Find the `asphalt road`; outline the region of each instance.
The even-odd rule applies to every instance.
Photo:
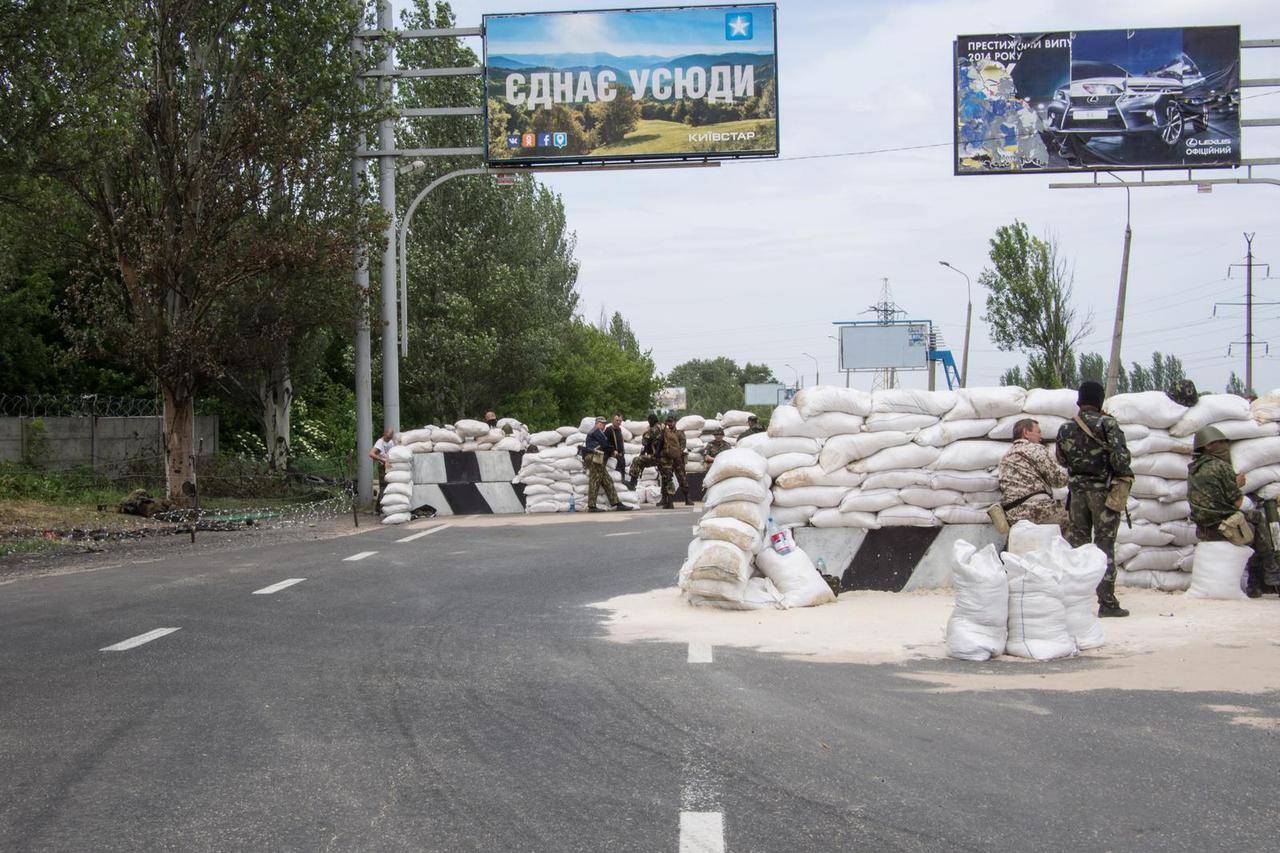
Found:
[[[94,572],[30,578],[0,585],[0,850],[7,851],[835,851],[1228,851],[1276,849],[1280,827],[1277,734],[1230,725],[1204,705],[1240,703],[1233,695],[1109,691],[936,694],[899,677],[903,667],[807,663],[717,646],[711,663],[690,663],[687,646],[606,642],[591,602],[672,584],[695,515],[635,513],[623,523],[587,516],[570,524],[446,528],[407,543],[405,528],[217,554],[185,555]],[[159,628],[180,629],[125,651],[100,650]],[[306,579],[268,595],[253,592],[295,577]],[[961,668],[973,664],[938,662],[910,668]]]

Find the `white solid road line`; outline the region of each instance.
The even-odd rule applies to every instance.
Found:
[[[705,643],[694,643],[690,642],[688,646],[688,663],[709,663],[713,662],[712,645]]]
[[[345,558],[344,561],[358,561],[374,555],[378,552],[375,551],[369,551],[365,552],[361,552]]]
[[[723,812],[703,812],[681,811],[680,816],[680,828],[679,849],[680,853],[725,853]]]
[[[622,532],[605,534],[606,537],[614,537],[634,535],[644,532],[645,531],[625,531],[627,532]]]
[[[166,628],[159,628],[131,638],[116,644],[100,649],[100,651],[123,651],[135,648],[181,629],[177,627],[168,627]]]
[[[451,527],[451,523],[446,523],[436,527],[417,533],[401,539],[396,540],[397,543],[405,543],[413,541]]]
[[[291,578],[263,588],[255,591],[251,594],[258,595],[269,595],[296,584],[303,582],[306,578]]]

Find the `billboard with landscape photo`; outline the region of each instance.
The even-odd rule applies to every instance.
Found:
[[[744,5],[485,16],[486,149],[488,162],[502,165],[761,156],[778,155],[775,5]]]

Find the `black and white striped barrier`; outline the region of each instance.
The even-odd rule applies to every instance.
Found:
[[[1007,536],[998,533],[992,525],[959,524],[936,527],[886,527],[874,529],[796,527],[792,530],[796,542],[815,563],[820,557],[825,561],[827,573],[840,577],[843,589],[900,592],[949,587],[954,558],[953,548],[956,541],[962,539],[980,548],[992,543],[1003,549]]]
[[[440,516],[455,515],[523,513],[525,504],[523,486],[511,482],[520,468],[523,453],[516,451],[458,451],[452,452],[415,454],[412,462],[413,484],[412,509],[418,510],[430,507]]]

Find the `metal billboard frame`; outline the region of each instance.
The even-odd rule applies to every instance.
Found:
[[[863,373],[890,370],[927,370],[934,337],[932,320],[894,320],[889,322],[873,321],[846,321],[832,323],[840,330],[837,334],[839,370],[846,373]],[[878,327],[893,327],[896,326],[925,326],[924,345],[920,364],[916,366],[902,366],[898,364],[860,367],[847,367],[845,360],[845,346],[843,329],[853,327],[861,328]]]

